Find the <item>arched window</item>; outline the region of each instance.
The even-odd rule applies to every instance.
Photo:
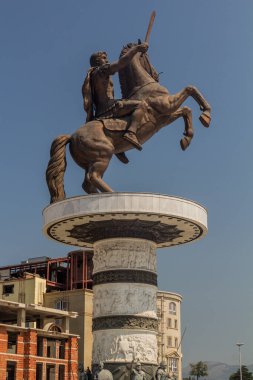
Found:
[[[176,315],[176,304],[174,302],[170,302],[169,305],[169,314]]]

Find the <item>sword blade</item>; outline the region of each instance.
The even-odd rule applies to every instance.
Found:
[[[146,43],[149,43],[149,40],[151,32],[153,25],[155,19],[156,13],[157,12],[153,11],[150,17],[150,19],[146,35],[145,40]]]

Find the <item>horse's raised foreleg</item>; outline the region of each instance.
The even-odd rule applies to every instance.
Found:
[[[111,158],[111,156],[110,156],[106,158],[101,158],[96,162],[92,164],[89,170],[89,177],[90,181],[96,188],[102,192],[113,192],[113,191],[102,179],[102,177],[104,173],[107,168]]]
[[[211,108],[209,104],[197,88],[193,86],[188,86],[182,90],[178,93],[174,95],[169,96],[170,100],[170,101],[175,108],[180,107],[183,102],[190,96],[199,104],[201,111],[203,111],[199,118],[201,122],[205,127],[209,127],[211,119]]]
[[[185,107],[180,108],[171,115],[170,115],[169,119],[168,124],[170,124],[180,117],[184,117],[185,127],[184,136],[180,141],[180,145],[182,149],[183,150],[184,150],[189,146],[192,139],[194,135],[194,132],[192,124],[192,112],[190,108],[185,106]]]

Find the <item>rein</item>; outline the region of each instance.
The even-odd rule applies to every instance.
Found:
[[[155,81],[151,81],[143,85],[134,91],[128,96],[125,98],[123,99],[128,99],[132,97],[134,95],[140,90],[148,85],[154,83],[158,83]]]

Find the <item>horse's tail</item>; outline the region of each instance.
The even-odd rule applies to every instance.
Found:
[[[70,140],[71,135],[61,135],[56,138],[53,142],[51,146],[50,153],[50,159],[47,167],[46,174],[46,179],[48,187],[51,197],[50,203],[52,203],[65,199],[64,181],[63,181],[66,168],[67,164],[66,159],[66,146]]]

